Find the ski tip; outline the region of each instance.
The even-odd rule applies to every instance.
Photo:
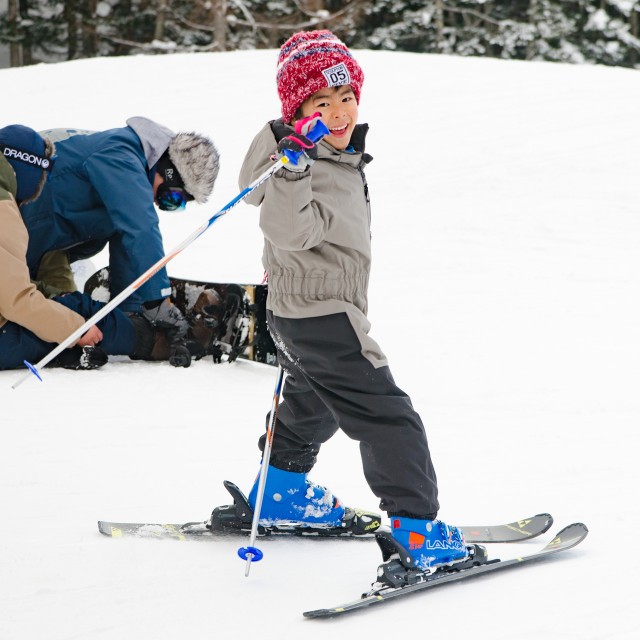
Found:
[[[308,611],[303,612],[303,616],[307,618],[329,618],[334,617],[341,614],[349,611],[351,605],[344,606],[338,607],[320,609]],[[378,597],[380,601],[383,598]]]
[[[544,533],[550,529],[554,522],[553,516],[548,513],[541,513],[533,517],[536,519],[545,521],[544,526],[539,533]]]
[[[102,521],[98,521],[98,529],[101,534],[111,537],[121,537],[122,533],[121,531],[115,527],[110,523]]]
[[[574,529],[583,533],[583,537],[587,535],[589,531],[588,527],[583,523],[581,522],[577,522],[567,526],[563,531],[567,531],[571,529]]]
[[[563,533],[572,530],[581,531],[585,533],[585,534],[588,533],[588,529],[586,525],[584,523],[580,522],[577,522],[570,524],[563,528],[559,533]]]
[[[303,612],[303,616],[307,618],[330,618],[347,613],[382,602],[386,599],[381,594],[374,594],[376,595],[365,596],[363,595],[360,599],[334,607],[312,610]]]
[[[302,613],[305,618],[309,618],[328,617],[334,615],[340,612],[328,609],[317,609],[319,610],[306,611]]]
[[[568,525],[555,534],[554,538],[547,544],[547,549],[555,550],[569,549],[578,545],[588,536],[588,527],[583,523],[577,522]]]

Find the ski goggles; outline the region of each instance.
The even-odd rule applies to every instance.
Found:
[[[179,187],[170,186],[166,183],[162,183],[157,189],[156,196],[156,201],[160,209],[164,211],[173,211],[185,208],[187,202],[190,197],[185,190]]]

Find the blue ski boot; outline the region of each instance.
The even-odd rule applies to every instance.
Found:
[[[395,516],[391,516],[391,529],[384,527],[375,532],[375,537],[383,556],[383,563],[378,568],[378,577],[368,595],[378,594],[390,588],[395,589],[402,588],[428,580],[438,571],[460,571],[488,562],[488,555],[485,547],[475,544],[467,546],[461,531],[438,520],[426,520]]]
[[[313,483],[307,479],[307,474],[285,471],[270,465],[268,470],[261,510],[259,524],[264,527],[283,530],[290,529],[310,528],[315,529],[342,527],[345,509],[329,490]],[[248,497],[248,501],[251,509],[255,508],[259,475]]]
[[[408,563],[415,568],[423,571],[432,572],[439,567],[451,565],[468,559],[469,551],[465,544],[462,532],[456,527],[448,525],[438,520],[423,520],[393,516],[391,520],[391,531],[393,539],[403,548],[411,559]]]

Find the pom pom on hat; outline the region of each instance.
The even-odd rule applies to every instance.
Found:
[[[10,125],[0,129],[0,151],[12,167],[16,175],[17,183],[17,190],[16,199],[19,204],[25,203],[36,199],[40,193],[54,162],[54,144],[31,128],[21,125]]]
[[[291,122],[296,112],[303,102],[322,88],[345,85],[351,85],[358,103],[364,78],[364,73],[344,43],[328,30],[313,31],[296,33],[283,44],[280,51],[277,68],[277,89],[282,105],[282,115],[285,122]]]

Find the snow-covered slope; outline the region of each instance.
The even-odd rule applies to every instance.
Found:
[[[380,552],[372,541],[267,540],[261,543],[266,556],[245,579],[236,539],[206,544],[106,539],[97,533],[97,519],[186,521],[206,518],[213,506],[228,502],[221,480],[230,478],[247,491],[259,467],[257,443],[271,399],[276,370],[244,362],[224,366],[201,360],[187,370],[117,359],[98,372],[47,371],[44,383],[30,380],[14,391],[10,386],[23,372],[0,372],[2,441],[0,453],[0,639],[122,639],[236,635],[275,638],[284,633],[307,638],[387,632],[504,640],[636,638],[640,632],[632,580],[640,567],[632,540],[639,527],[640,311],[639,73],[628,70],[362,51],[357,55],[366,72],[360,118],[372,125],[367,147],[375,159],[368,171],[373,204],[374,267],[371,282],[372,334],[386,351],[396,380],[412,397],[425,422],[440,483],[443,520],[463,524],[499,522],[547,510],[555,515],[557,527],[583,520],[592,531],[583,546],[546,563],[448,587],[327,624],[303,620],[300,612],[356,597],[374,580]],[[177,130],[197,130],[212,136],[222,152],[222,171],[210,204],[161,216],[166,249],[172,248],[238,193],[237,174],[248,144],[264,121],[279,114],[274,81],[276,51],[89,60],[0,71],[3,94],[2,121],[44,128],[68,126],[96,129],[122,126],[129,115],[147,115]],[[261,241],[256,210],[241,204],[169,265],[171,274],[211,280],[261,281]],[[339,433],[323,450],[312,478],[331,487],[346,503],[371,508],[378,504],[363,479],[356,444]],[[522,551],[508,547],[494,550],[506,558]]]

